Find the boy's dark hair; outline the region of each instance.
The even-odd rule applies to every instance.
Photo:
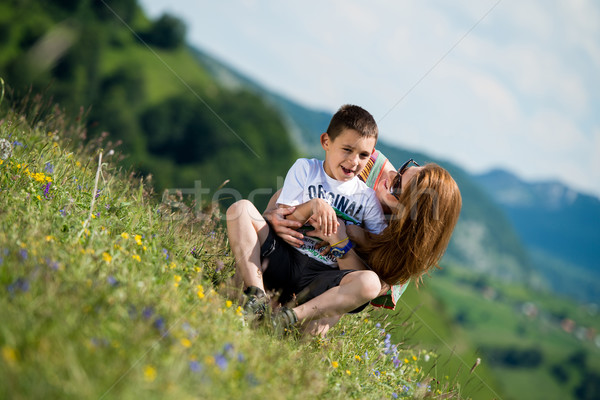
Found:
[[[344,105],[334,114],[326,131],[332,141],[345,129],[351,129],[356,131],[363,137],[374,137],[376,140],[378,136],[378,127],[373,117],[369,112],[358,106],[347,104]]]

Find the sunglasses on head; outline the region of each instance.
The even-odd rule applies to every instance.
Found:
[[[411,158],[407,161],[398,169],[397,174],[394,178],[390,186],[390,193],[397,199],[399,199],[402,187],[402,176],[405,171],[409,168],[411,163],[417,166],[421,166]]]

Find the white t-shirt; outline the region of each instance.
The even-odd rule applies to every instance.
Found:
[[[386,227],[383,211],[374,191],[356,177],[348,181],[338,181],[328,176],[325,172],[323,166],[323,161],[315,159],[301,159],[297,160],[287,173],[282,190],[276,203],[291,206],[297,206],[317,197],[323,199],[333,207],[337,215],[348,223],[364,227],[367,231],[378,234]],[[323,256],[314,247],[321,240],[310,237],[304,234],[304,244],[297,250],[319,261],[337,267],[337,259],[331,255]],[[304,227],[304,231],[312,229],[310,225]]]

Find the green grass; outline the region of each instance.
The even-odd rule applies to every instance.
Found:
[[[580,340],[572,333],[565,332],[560,325],[562,318],[574,319],[576,326],[591,328],[598,332],[598,317],[590,314],[587,307],[551,293],[537,291],[520,285],[484,279],[457,265],[448,265],[443,271],[426,280],[423,288],[418,292],[409,288],[402,300],[405,309],[415,310],[415,318],[409,319],[419,329],[413,340],[419,340],[421,346],[432,348],[440,357],[449,359],[447,366],[449,373],[458,369],[461,363],[467,369],[477,356],[483,360],[470,384],[475,390],[471,391],[469,386],[463,387],[463,393],[474,398],[531,399],[564,398],[577,398],[575,390],[589,373],[596,376],[600,373],[600,350],[590,339]],[[506,363],[486,350],[508,350],[536,350],[542,359],[532,365]],[[522,312],[524,303],[534,304],[539,311],[536,315],[528,317]],[[561,381],[552,370],[561,367],[568,377]],[[466,371],[461,371],[458,378],[460,382],[469,382]],[[574,362],[568,361],[579,354],[585,361]],[[592,398],[595,389],[590,389],[582,398]],[[448,348],[456,349],[456,354],[450,355]]]
[[[275,336],[269,329],[248,327],[236,302],[226,298],[223,283],[232,273],[233,263],[217,212],[206,219],[176,212],[168,204],[159,204],[143,181],[133,179],[116,165],[117,155],[104,154],[100,140],[83,145],[78,139],[82,133],[78,125],[65,122],[65,116],[57,112],[42,118],[9,111],[5,102],[0,117],[0,137],[14,144],[11,157],[0,161],[0,348],[0,397],[17,399],[36,398],[97,398],[101,399],[154,398],[329,398],[382,399],[394,396],[420,398],[461,398],[460,386],[452,376],[437,383],[429,373],[436,368],[437,355],[413,345],[393,344],[387,334],[393,327],[369,312],[347,317],[323,339]],[[47,108],[35,103],[19,108],[28,111]]]

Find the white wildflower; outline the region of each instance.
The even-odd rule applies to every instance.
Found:
[[[5,160],[9,158],[12,154],[12,146],[10,142],[8,140],[4,139],[0,139],[0,159]]]

